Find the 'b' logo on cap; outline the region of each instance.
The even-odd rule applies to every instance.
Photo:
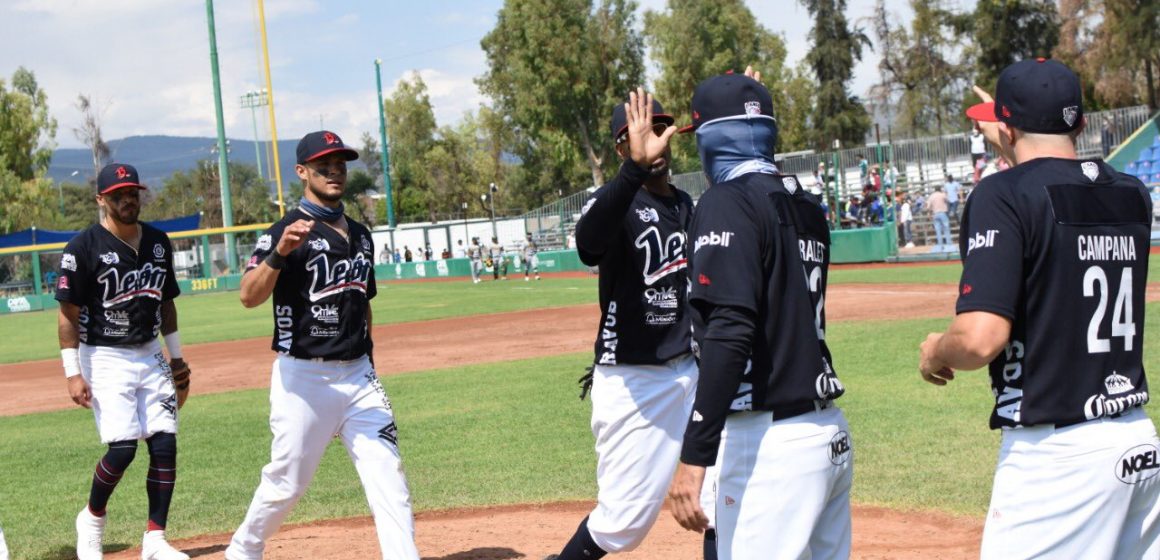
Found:
[[[129,174],[125,167],[121,166],[116,169],[116,177],[119,179],[124,179],[129,176]]]
[[[338,137],[333,134],[329,132],[325,132],[323,136],[324,141],[329,145],[337,144],[340,143]]]

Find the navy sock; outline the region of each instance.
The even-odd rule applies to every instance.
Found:
[[[146,481],[146,488],[148,499],[149,518],[147,526],[148,530],[164,530],[167,522],[168,512],[173,493],[176,476],[176,438],[174,434],[164,433],[157,433],[147,440],[150,456],[150,463]]]
[[[704,534],[703,549],[704,560],[717,560],[717,549],[716,534],[714,529],[707,529]]]
[[[601,549],[593,540],[587,526],[588,518],[586,517],[580,524],[576,532],[566,545],[560,554],[558,560],[594,560],[602,558],[608,553]]]
[[[97,516],[104,516],[108,501],[125,471],[134,459],[137,447],[137,440],[111,442],[107,452],[99,461],[95,468],[88,505],[90,512]]]

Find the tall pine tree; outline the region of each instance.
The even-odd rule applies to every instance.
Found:
[[[812,45],[806,56],[806,61],[812,70],[817,81],[817,92],[813,114],[814,148],[826,150],[833,140],[840,140],[844,146],[859,145],[863,143],[872,122],[859,97],[849,94],[848,85],[853,77],[854,64],[861,59],[863,46],[869,46],[869,39],[860,30],[851,29],[845,15],[846,0],[800,0],[815,21],[809,36]]]

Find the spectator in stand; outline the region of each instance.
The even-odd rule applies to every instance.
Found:
[[[457,241],[458,242],[454,252],[454,258],[466,258],[466,250],[463,244],[463,239]]]
[[[851,193],[845,205],[845,210],[841,216],[841,224],[843,228],[852,228],[859,227],[861,223],[861,209],[860,201],[862,197],[859,195]]]
[[[859,156],[860,160],[858,164],[860,175],[860,183],[865,191],[867,186],[871,184],[871,181],[868,161],[864,153]]]
[[[986,153],[986,141],[977,123],[975,123],[969,139],[970,143],[970,147],[972,167],[975,171],[973,183],[977,184],[981,177],[982,166],[979,165],[979,161],[985,159]]]
[[[393,258],[393,262],[396,263],[400,263],[402,259],[400,252],[397,247],[394,250]]]
[[[816,170],[814,174],[814,178],[816,186],[823,191],[826,189],[826,177],[825,162],[819,162]]]
[[[391,251],[388,246],[384,245],[379,257],[380,264],[388,264],[391,259]]]
[[[429,261],[433,260],[434,254],[433,250],[430,244],[427,244],[424,253],[425,257],[424,258]]]
[[[946,173],[946,182],[944,186],[948,208],[948,212],[950,219],[956,222],[958,221],[958,210],[959,206],[961,185],[955,180],[952,174]]]
[[[897,193],[898,208],[898,219],[900,232],[900,236],[904,241],[906,248],[914,248],[912,229],[913,216],[912,212],[910,199],[902,193]]]
[[[879,165],[875,164],[871,169],[871,189],[876,193],[881,191],[883,186],[883,182]]]
[[[912,213],[917,214],[921,213],[924,209],[927,201],[927,196],[922,192],[918,192],[916,198],[912,202]]]
[[[950,226],[948,214],[949,207],[947,199],[947,195],[943,192],[943,186],[935,186],[935,192],[931,194],[927,202],[927,206],[931,214],[936,236],[936,244],[933,250],[935,252],[948,252],[953,250],[950,233]]]
[[[442,252],[441,255],[441,259],[446,260],[452,258],[452,254],[450,250],[445,248]]]
[[[412,252],[406,244],[404,247],[404,251],[403,255],[405,262],[412,262],[413,258]]]
[[[1115,127],[1111,118],[1105,116],[1102,121],[1101,132],[1101,146],[1103,157],[1105,158],[1110,154],[1115,142]]]
[[[898,171],[888,158],[885,162],[883,169],[882,182],[884,189],[893,191],[897,183],[898,175]]]

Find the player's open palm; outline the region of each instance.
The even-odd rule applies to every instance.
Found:
[[[276,247],[276,251],[280,254],[284,256],[288,255],[300,246],[308,239],[310,231],[314,224],[314,220],[302,220],[300,219],[284,229]]]
[[[664,155],[670,140],[678,128],[671,126],[665,127],[664,131],[658,135],[654,130],[653,115],[653,100],[651,94],[647,93],[640,87],[635,92],[630,92],[629,99],[626,108],[630,155],[632,160],[643,168],[650,168],[656,160]]]

